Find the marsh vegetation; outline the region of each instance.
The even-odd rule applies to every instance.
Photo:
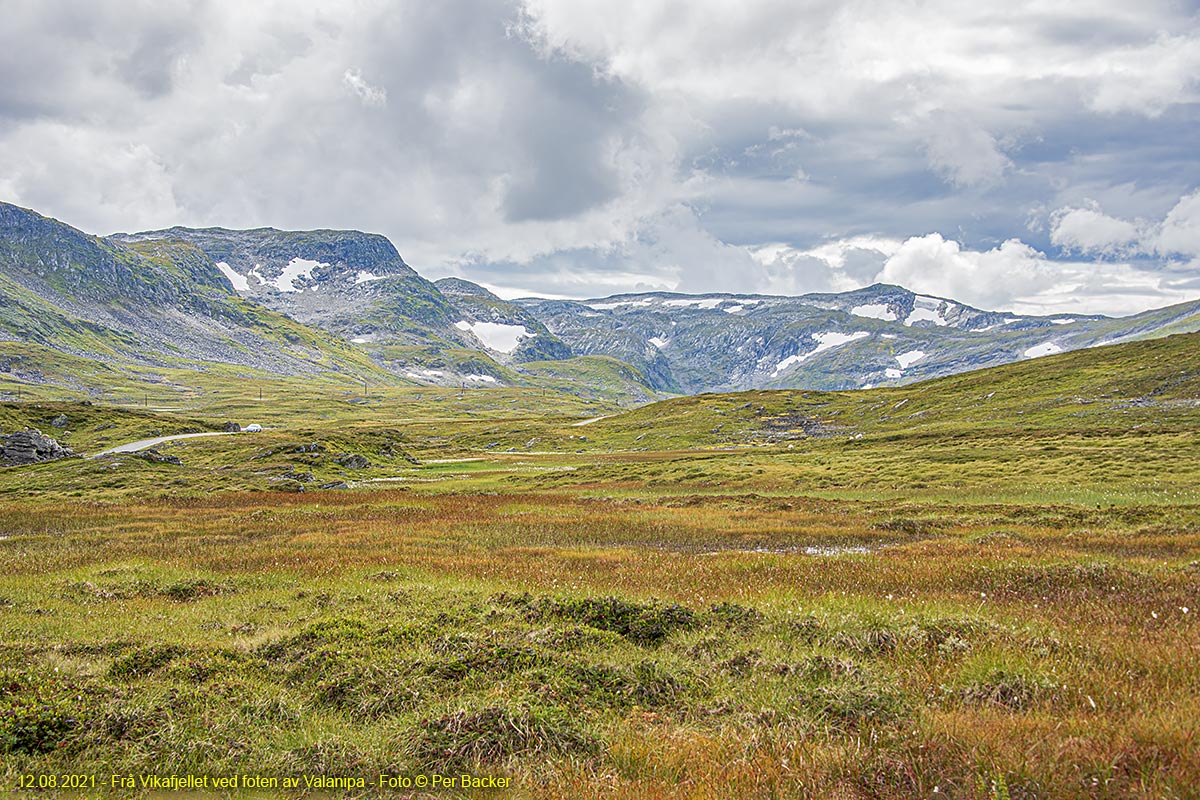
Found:
[[[2,406],[2,429],[62,414],[74,420],[67,441],[83,452],[150,434],[211,430],[252,410],[269,428],[263,434],[182,440],[169,447],[183,466],[127,458],[73,459],[0,471],[0,783],[11,789],[23,774],[405,775],[436,772],[510,776],[513,784],[486,797],[1195,797],[1200,781],[1200,430],[1200,353],[1195,337],[1172,337],[878,392],[713,394],[628,412],[559,395],[500,390],[458,393],[385,387],[355,403],[345,387],[280,387],[275,401],[260,409],[250,394],[200,392],[173,412],[81,405],[53,393]],[[370,465],[348,469],[338,456],[361,453]],[[333,480],[352,488],[318,491]]]

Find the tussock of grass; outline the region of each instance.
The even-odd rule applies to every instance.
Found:
[[[496,602],[521,609],[529,620],[568,619],[598,629],[617,633],[629,640],[644,645],[656,645],[675,630],[685,630],[696,624],[696,614],[691,610],[677,604],[661,605],[655,602],[645,604],[625,601],[615,597],[585,598],[581,600],[531,596],[527,594],[519,596],[499,595]]]
[[[504,707],[489,706],[480,709],[462,710],[439,717],[421,720],[408,746],[418,763],[432,769],[448,769],[501,764],[516,758],[562,755],[592,755],[598,751],[598,744],[594,739],[578,729],[565,714],[529,706]]]
[[[139,647],[115,660],[109,670],[109,675],[114,678],[125,680],[146,677],[164,668],[176,658],[187,653],[184,648],[172,645],[150,645],[145,647]]]
[[[1050,675],[1028,663],[1015,660],[1007,661],[991,656],[979,658],[965,665],[959,673],[957,695],[964,703],[981,706],[994,706],[1017,711],[1030,709],[1039,703],[1053,699],[1061,690],[1059,683]]]

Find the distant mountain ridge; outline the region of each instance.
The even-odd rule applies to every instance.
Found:
[[[795,297],[737,293],[692,295],[664,292],[618,295],[590,300],[505,299],[460,277],[429,282],[408,265],[387,237],[355,231],[183,228],[94,237],[30,210],[0,203],[0,336],[94,358],[152,364],[225,363],[287,373],[327,370],[387,371],[398,381],[440,385],[554,386],[592,396],[606,393],[639,402],[665,394],[776,388],[847,389],[895,385],[1101,344],[1200,330],[1200,301],[1121,318],[1070,314],[1043,317],[988,311],[889,285]]]
[[[90,235],[28,209],[0,203],[0,340],[26,343],[123,369],[176,368],[206,371],[216,367],[248,368],[281,375],[339,373],[365,381],[479,387],[508,385],[544,387],[625,402],[644,402],[659,397],[637,370],[609,359],[591,357],[561,362],[571,352],[526,312],[467,282],[445,295],[407,265],[386,237],[352,231],[282,231],[266,228],[247,231],[180,228],[104,237]],[[45,381],[35,352],[0,353],[0,369],[23,380]],[[105,389],[82,374],[68,379],[71,386],[95,393]]]
[[[894,285],[876,285],[840,294],[813,294],[796,297],[743,294],[684,295],[672,293],[625,294],[585,301],[525,299],[517,301],[578,354],[609,355],[643,370],[656,388],[685,393],[772,388],[849,389],[901,384],[1055,353],[1153,335],[1160,330],[1200,330],[1200,302],[1187,303],[1119,319],[1071,314],[1043,317],[984,311],[947,299],[918,294]]]

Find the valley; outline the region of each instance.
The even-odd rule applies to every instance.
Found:
[[[1198,3],[452,2],[0,2],[0,798],[74,800],[1200,800],[1200,50]]]
[[[0,431],[36,426],[85,455],[144,438],[219,431],[227,421],[263,424],[263,433],[178,439],[155,446],[180,464],[123,453],[0,469],[0,746],[6,750],[0,782],[15,787],[23,774],[331,776],[365,781],[353,796],[395,797],[404,779],[436,775],[510,780],[508,789],[411,789],[399,796],[624,797],[1001,797],[1194,797],[1198,758],[1200,611],[1200,347],[1190,334],[1066,353],[895,388],[843,392],[763,391],[681,397],[634,409],[545,389],[396,386],[265,376],[251,383],[182,373],[152,397],[85,404],[52,384],[27,385],[23,401],[0,404]]]

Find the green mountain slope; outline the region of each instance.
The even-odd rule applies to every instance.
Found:
[[[440,292],[405,263],[390,241],[380,235],[338,230],[286,231],[269,228],[234,230],[219,228],[198,229],[176,228],[112,237],[123,242],[185,242],[204,252],[221,269],[229,288],[241,296],[288,315],[305,324],[316,325],[346,338],[369,342],[460,346],[466,343],[454,325],[460,315]]]
[[[1100,430],[1193,429],[1200,419],[1200,332],[1088,349],[973,371],[898,388],[835,392],[783,390],[688,396],[659,402],[587,426],[592,447],[664,449],[778,443],[811,439],[843,439],[850,443],[865,437],[931,435],[957,431],[986,435],[986,431],[1069,430],[1085,434]]]
[[[226,281],[208,256],[191,244],[173,241],[122,242],[92,236],[26,209],[0,203],[0,337],[120,368],[149,367],[206,370],[221,364],[282,375],[330,373],[373,376],[380,381],[386,377],[362,351],[337,338],[231,294]],[[19,356],[32,366],[37,351],[27,350]]]

